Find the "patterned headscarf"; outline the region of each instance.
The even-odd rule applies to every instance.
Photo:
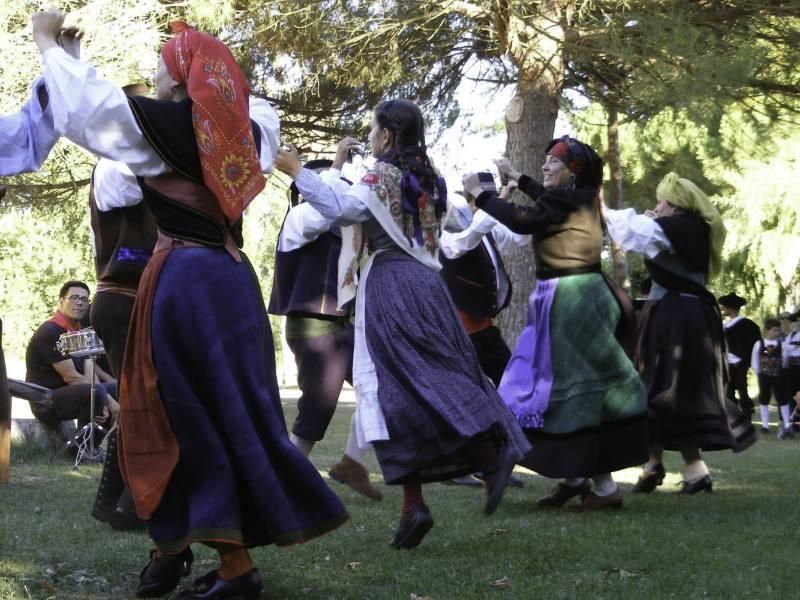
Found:
[[[560,138],[552,139],[545,148],[546,155],[551,155],[563,162],[575,177],[574,184],[576,188],[584,188],[597,189],[602,185],[603,171],[603,162],[592,147],[566,135]]]
[[[246,207],[265,186],[249,117],[249,84],[228,48],[221,42],[210,35],[196,31],[183,22],[177,21],[170,24],[176,35],[163,46],[161,54],[170,76],[177,82],[186,85],[188,95],[193,102],[192,111],[193,126],[199,151],[204,183],[215,194],[226,217],[232,222],[238,221]]]
[[[694,183],[687,179],[681,178],[675,173],[671,172],[664,177],[657,187],[657,197],[666,200],[670,204],[683,210],[699,214],[709,226],[710,252],[709,277],[717,274],[720,270],[722,249],[726,235],[726,229],[719,213],[707,197]]]

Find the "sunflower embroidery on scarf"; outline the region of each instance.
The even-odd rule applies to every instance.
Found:
[[[219,180],[233,193],[245,182],[249,179],[251,173],[247,158],[236,154],[229,154],[223,160],[220,169]]]

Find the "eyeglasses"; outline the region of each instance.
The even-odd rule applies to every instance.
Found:
[[[89,303],[90,301],[89,296],[71,295],[72,296],[62,298],[62,299],[71,301],[71,302],[76,304],[81,303]]]

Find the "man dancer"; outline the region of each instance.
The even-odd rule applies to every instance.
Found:
[[[754,410],[753,402],[749,396],[747,385],[747,375],[750,364],[749,358],[755,343],[762,338],[760,329],[755,322],[739,314],[742,307],[746,304],[746,300],[733,292],[719,297],[718,302],[724,316],[728,317],[723,325],[727,350],[727,357],[729,369],[729,379],[727,389],[727,395],[730,401],[737,403],[744,416],[751,420]],[[738,402],[735,396],[738,392]]]
[[[272,290],[268,313],[286,316],[286,339],[295,359],[301,396],[298,402],[298,414],[292,427],[291,440],[307,457],[317,441],[322,439],[334,413],[344,381],[352,382],[354,329],[351,318],[351,302],[341,309],[337,307],[338,265],[342,244],[339,228],[331,225],[315,208],[304,202],[293,182],[289,190],[291,206],[284,220],[278,239]],[[374,500],[381,500],[384,494],[370,483],[368,473],[361,461],[362,452],[352,440],[340,462],[329,471],[332,478],[347,485],[360,494]],[[339,177],[347,154],[347,144],[341,142],[334,161],[322,160],[309,161],[304,167],[320,172],[329,184],[348,187],[349,183]]]
[[[480,366],[486,376],[498,387],[512,353],[493,320],[510,303],[512,292],[512,284],[505,269],[500,253],[512,246],[525,246],[530,244],[530,236],[516,234],[474,205],[474,199],[470,198],[469,207],[454,204],[462,225],[468,223],[463,231],[457,232],[444,231],[440,239],[442,275],[451,294],[463,324],[475,349]],[[476,477],[469,475],[451,480],[445,483],[478,487],[483,485]],[[522,481],[511,475],[508,483],[522,488]],[[502,188],[501,197],[507,197],[507,188]]]
[[[97,289],[91,309],[91,323],[104,345],[111,371],[115,378],[120,378],[127,335],[139,281],[157,240],[157,228],[152,216],[138,199],[141,195],[139,186],[133,174],[125,164],[101,158],[94,169],[89,193],[90,219],[93,234]],[[117,433],[115,428],[108,436],[106,459],[91,516],[117,530],[142,529],[144,523],[136,517],[133,499],[123,480],[118,464]],[[146,96],[149,89],[143,83],[122,87],[128,96]]]
[[[58,138],[54,127],[47,88],[43,79],[39,77],[32,83],[32,95],[19,112],[7,115],[0,116],[0,176],[9,176],[37,170],[45,160]],[[0,319],[0,457],[0,483],[8,480],[8,458],[10,450],[11,401],[8,389],[7,375],[2,347],[2,319]],[[77,29],[66,29],[60,37],[60,44],[71,56],[78,57],[79,51],[79,37]],[[0,200],[6,195],[6,188],[0,185]]]

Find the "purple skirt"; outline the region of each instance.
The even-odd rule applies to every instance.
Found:
[[[152,312],[152,345],[160,394],[180,449],[180,458],[160,503],[146,527],[161,552],[178,552],[190,542],[217,540],[238,543],[248,547],[270,544],[284,545],[306,541],[343,523],[348,518],[344,507],[313,466],[288,438],[275,372],[273,341],[258,282],[248,262],[236,263],[225,251],[202,248],[173,249],[159,276]]]
[[[388,251],[377,255],[367,280],[365,317],[367,344],[378,376],[378,397],[390,437],[388,441],[374,442],[374,448],[387,484],[401,483],[408,475],[419,475],[422,481],[444,480],[478,470],[467,452],[476,441],[487,439],[510,444],[520,458],[528,451],[529,445],[520,427],[497,393],[492,384],[483,374],[471,342],[462,325],[444,282],[440,275],[401,251]]]

